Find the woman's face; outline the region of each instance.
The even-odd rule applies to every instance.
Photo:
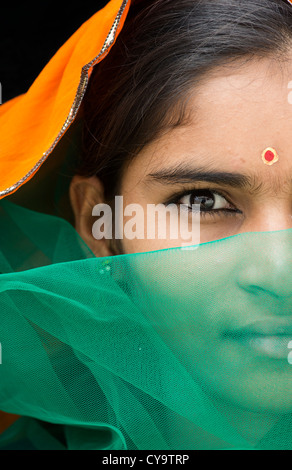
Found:
[[[273,232],[292,228],[292,104],[289,98],[289,84],[292,79],[292,68],[289,64],[263,59],[228,71],[219,71],[197,88],[188,103],[191,118],[187,124],[170,130],[146,147],[125,169],[121,187],[124,207],[136,203],[145,210],[140,220],[136,217],[137,227],[145,225],[148,204],[191,204],[201,202],[200,223],[184,217],[182,222],[189,231],[199,231],[201,246],[194,250],[169,250],[164,258],[131,258],[137,284],[148,297],[147,309],[154,318],[162,335],[194,374],[198,374],[213,388],[223,395],[245,407],[292,411],[292,366],[288,361],[288,344],[292,337],[292,231],[267,234],[255,234],[253,239],[244,232]],[[139,253],[184,246],[185,239],[173,240],[169,237],[148,239],[146,235],[138,239],[123,238],[121,245],[124,253]],[[270,146],[279,154],[279,161],[271,166],[264,164],[261,153]],[[206,243],[238,234],[243,235],[215,243]],[[172,215],[167,220],[171,225]]]
[[[190,211],[188,222],[184,219],[189,231],[200,229],[200,244],[246,232],[260,232],[277,231],[292,228],[292,108],[288,85],[292,78],[292,68],[269,61],[252,63],[227,75],[219,74],[197,89],[189,103],[192,118],[186,126],[173,129],[144,149],[125,171],[121,191],[125,206],[133,203],[142,206],[146,215],[148,204],[182,203],[189,205],[202,201],[200,224],[192,223]],[[237,237],[229,243],[210,244],[195,251],[175,251],[158,264],[144,262],[136,266],[139,282],[149,292],[148,305],[155,314],[160,331],[180,356],[185,350],[185,363],[188,368],[200,374],[210,385],[244,406],[292,410],[292,366],[288,362],[288,344],[292,337],[292,231],[289,236],[282,234],[253,238],[254,246],[247,250],[244,238]],[[122,246],[125,254],[157,250],[183,245],[184,240],[158,239],[148,240],[146,236],[141,239],[123,239]],[[270,166],[263,163],[262,152],[269,147],[276,149],[280,161]]]

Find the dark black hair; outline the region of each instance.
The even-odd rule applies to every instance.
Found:
[[[124,27],[110,53],[94,70],[83,104],[84,118],[83,141],[83,154],[77,173],[84,176],[96,175],[103,181],[105,188],[105,198],[110,201],[119,191],[119,184],[125,163],[135,156],[143,147],[156,138],[167,128],[179,125],[187,119],[186,106],[188,92],[217,67],[224,67],[256,58],[272,57],[286,59],[292,43],[292,6],[284,0],[134,0]]]

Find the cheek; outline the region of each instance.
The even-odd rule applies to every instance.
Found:
[[[182,208],[175,204],[170,205],[166,205],[162,203],[150,203],[146,204],[132,203],[127,203],[127,199],[123,199],[124,204],[122,211],[123,215],[119,217],[119,233],[122,233],[123,239],[123,251],[128,254],[154,251],[178,247],[185,247],[199,245],[201,241],[200,236],[200,216],[199,212],[190,214],[188,210]]]
[[[149,252],[154,252],[160,250],[164,250],[174,248],[184,248],[185,242],[182,240],[173,240],[169,239],[157,240],[158,239],[153,240],[145,239],[139,240],[135,239],[133,240],[129,240],[124,238],[123,242],[122,240],[123,252],[126,254],[142,253]],[[190,244],[185,245],[192,245],[192,243],[188,243]]]
[[[212,377],[214,372],[222,362],[226,362],[226,351],[222,350],[221,333],[230,321],[230,310],[234,313],[239,314],[238,296],[235,292],[237,288],[235,283],[226,283],[227,271],[233,268],[230,265],[226,266],[226,258],[210,246],[207,250],[203,248],[193,249],[173,249],[134,255],[129,258],[131,275],[132,289],[134,301],[143,312],[143,316],[149,320],[164,344],[192,374],[201,373],[206,377]]]
[[[175,247],[178,245],[176,244],[172,245],[170,240],[146,240],[148,239],[142,240],[136,240],[138,239],[131,240],[123,239],[123,247],[124,253],[129,254],[149,252]]]
[[[180,324],[184,330],[190,328],[194,334],[199,333],[213,325],[213,335],[217,335],[219,326],[223,322],[230,321],[223,315],[226,310],[226,292],[229,293],[228,300],[230,306],[230,293],[232,289],[237,289],[237,283],[233,282],[229,273],[233,268],[234,262],[226,263],[226,257],[220,252],[216,254],[216,247],[209,246],[193,248],[176,248],[135,255],[130,258],[130,268],[135,296],[141,300],[141,296],[145,301],[138,303],[144,306],[146,315],[155,318],[162,329],[178,330]],[[229,278],[230,282],[225,281]]]

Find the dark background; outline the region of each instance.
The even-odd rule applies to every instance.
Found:
[[[58,1],[45,1],[40,2],[34,2],[30,4],[25,2],[17,3],[13,1],[1,5],[0,14],[0,82],[2,86],[2,103],[26,91],[30,86],[46,64],[64,42],[89,18],[97,11],[105,6],[108,0],[82,1],[73,3]]]

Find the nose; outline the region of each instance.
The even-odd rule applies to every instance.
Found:
[[[240,288],[262,300],[272,298],[279,300],[285,300],[286,302],[282,304],[283,312],[287,307],[287,312],[291,315],[292,303],[292,228],[280,231],[272,232],[252,233],[246,234],[245,252],[241,259],[237,277],[237,283]]]

